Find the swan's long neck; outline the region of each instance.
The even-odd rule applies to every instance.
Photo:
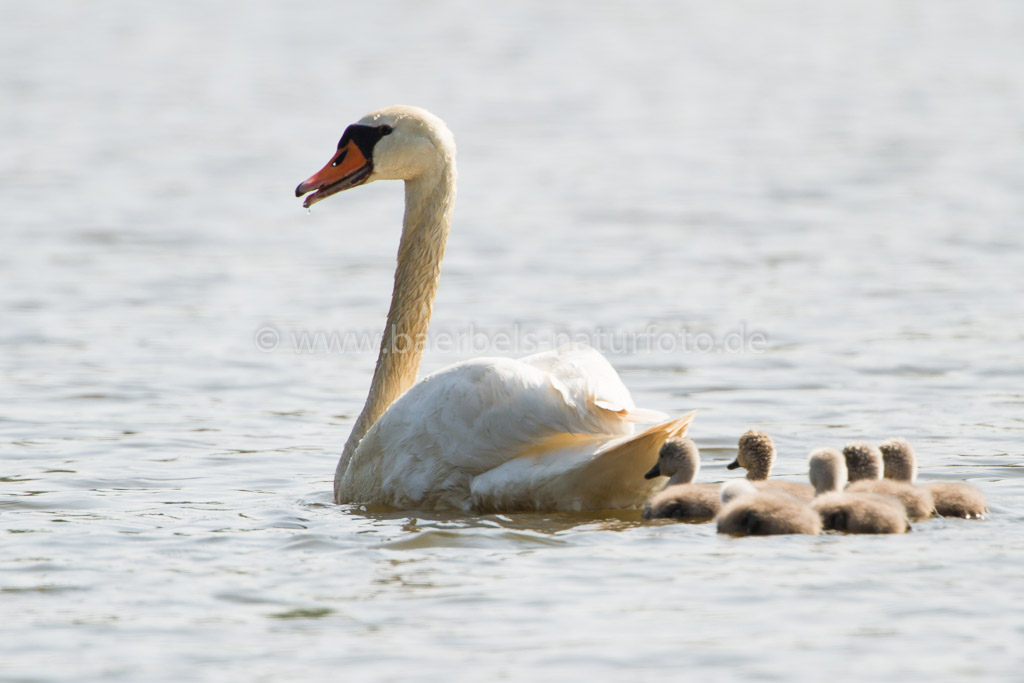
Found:
[[[366,402],[349,436],[338,464],[335,477],[335,498],[338,498],[340,480],[352,456],[363,437],[394,401],[415,383],[430,321],[453,210],[456,174],[453,158],[446,158],[436,171],[405,181],[405,211],[391,303],[372,382]]]

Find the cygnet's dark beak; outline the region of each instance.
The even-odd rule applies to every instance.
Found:
[[[652,479],[656,477],[662,476],[660,470],[659,464],[657,462],[644,476],[645,479]]]
[[[727,465],[727,469],[729,470],[733,470],[738,468],[741,466],[740,465],[737,458],[736,460]]]

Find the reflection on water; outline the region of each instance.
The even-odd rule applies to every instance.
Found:
[[[0,678],[7,680],[302,680],[328,676],[372,680],[650,677],[685,668],[697,678],[1011,678],[1023,663],[1012,635],[1023,631],[1021,446],[1024,174],[1020,121],[1024,119],[1024,11],[1018,3],[728,3],[412,4],[387,0],[360,14],[341,4],[294,9],[281,5],[19,3],[0,9],[2,179],[0,381],[3,430]],[[678,415],[695,408],[705,481],[724,481],[738,435],[752,426],[770,431],[779,445],[778,476],[799,479],[810,448],[902,434],[918,445],[922,480],[971,481],[989,496],[991,519],[923,521],[906,537],[723,538],[709,524],[644,523],[638,511],[468,516],[333,506],[329,493],[336,457],[366,394],[375,351],[259,347],[261,330],[377,333],[387,309],[403,196],[395,184],[375,183],[303,212],[290,189],[317,167],[344,127],[371,109],[402,101],[429,107],[448,121],[459,143],[460,194],[432,329],[626,335],[654,327],[721,340],[734,330],[765,333],[765,348],[605,349],[639,404]],[[464,358],[439,347],[425,357],[424,372]]]
[[[361,518],[367,522],[388,526],[399,524],[403,531],[420,534],[426,531],[438,531],[486,529],[527,530],[541,534],[556,535],[562,532],[590,529],[608,531],[619,531],[633,528],[643,523],[639,510],[610,510],[597,513],[591,512],[512,513],[467,516],[463,513],[431,511],[416,511],[412,517],[408,511],[395,510],[386,506],[370,505],[348,505],[337,508],[353,516]]]

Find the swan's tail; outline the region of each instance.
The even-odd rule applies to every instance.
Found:
[[[592,461],[583,467],[580,474],[588,492],[593,492],[592,501],[583,503],[586,508],[608,507],[621,508],[638,506],[662,483],[644,479],[644,474],[657,462],[660,449],[667,439],[684,436],[695,416],[695,410],[679,418],[654,425],[639,434],[610,442],[597,453]]]
[[[616,473],[624,479],[632,479],[635,475],[641,477],[657,462],[660,449],[667,439],[684,437],[697,412],[692,411],[682,417],[652,426],[639,434],[610,442],[596,454],[595,463],[599,469],[608,468],[610,476]]]
[[[655,425],[621,443],[615,445],[610,451],[618,452],[622,449],[638,449],[642,451],[650,450],[654,455],[649,465],[653,466],[657,459],[657,455],[663,443],[670,438],[676,438],[684,436],[696,415],[696,411],[692,411],[682,417]]]

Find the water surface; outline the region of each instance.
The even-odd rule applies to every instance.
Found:
[[[645,678],[684,668],[699,679],[1014,678],[1022,665],[1024,396],[1024,11],[1017,2],[790,2],[520,4],[500,8],[464,2],[374,3],[371,11],[330,3],[16,3],[0,7],[0,201],[2,208],[0,559],[0,678],[7,680],[369,680]],[[767,429],[780,444],[779,474],[798,479],[810,448],[901,434],[918,445],[923,479],[968,480],[990,497],[990,520],[922,522],[907,537],[722,538],[708,525],[642,523],[638,514],[447,516],[333,506],[329,489],[335,462],[368,387],[375,351],[295,348],[303,333],[377,333],[386,312],[401,214],[401,187],[383,182],[330,199],[307,216],[290,190],[325,162],[343,128],[373,108],[401,102],[423,105],[446,119],[459,141],[459,198],[432,330],[438,335],[533,333],[541,341],[580,334],[601,346],[641,405],[677,414],[694,409],[707,480],[723,480],[738,436],[749,427]],[[430,349],[423,370],[501,349]],[[622,345],[652,329],[692,341],[651,348]],[[719,349],[735,333],[743,345]]]

